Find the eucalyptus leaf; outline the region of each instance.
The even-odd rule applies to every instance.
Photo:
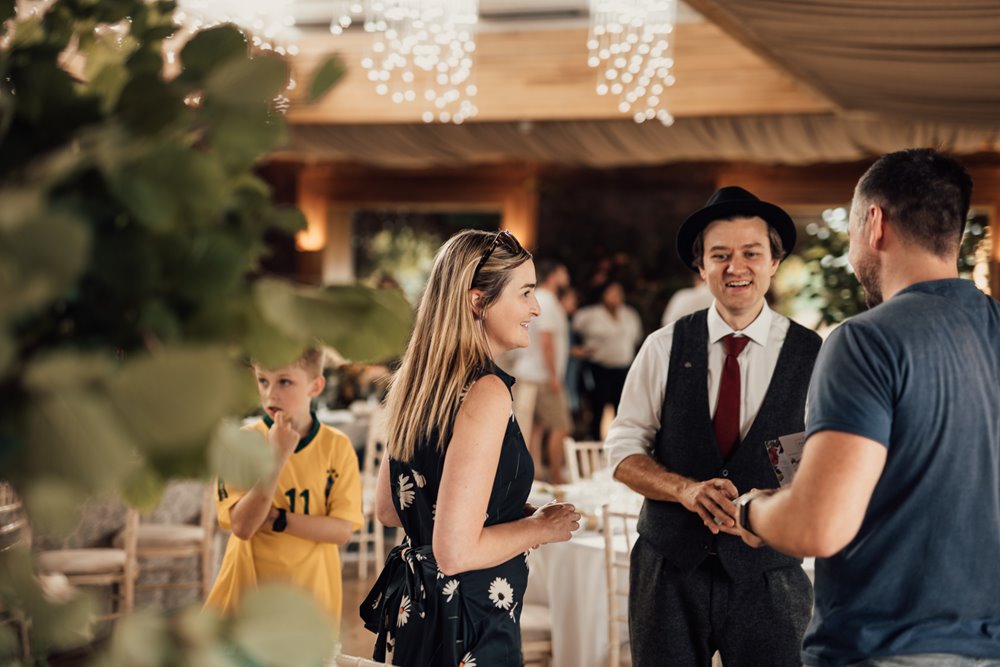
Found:
[[[132,77],[121,91],[117,109],[118,115],[130,129],[140,134],[155,134],[181,120],[186,111],[182,98],[169,84],[161,79],[158,70]]]
[[[18,636],[15,634],[13,624],[7,625],[0,625],[0,660],[8,660],[13,658],[19,654],[20,650],[20,644]],[[9,665],[14,663],[5,663]]]
[[[238,424],[227,421],[220,425],[209,448],[209,468],[216,476],[235,488],[248,489],[261,480],[272,474],[275,464],[273,450],[262,437],[260,433],[249,429],[241,429]]]
[[[178,613],[175,618],[175,627],[177,635],[182,642],[193,647],[211,647],[216,641],[219,636],[223,626],[223,621],[218,612],[211,608],[204,608],[196,606],[190,606]]]
[[[33,360],[27,368],[24,379],[26,388],[33,392],[46,392],[57,390],[78,388],[93,384],[108,378],[115,371],[115,364],[112,358],[102,353],[84,353],[65,349],[41,356]]]
[[[166,485],[165,479],[146,466],[135,469],[128,477],[123,484],[122,493],[124,499],[129,506],[144,512],[149,512],[155,510],[162,500]]]
[[[150,609],[136,611],[123,617],[117,623],[112,636],[108,654],[111,664],[132,667],[159,667],[163,656],[168,652],[170,641],[166,619]]]
[[[308,338],[305,331],[291,331],[278,327],[265,318],[258,309],[247,313],[245,325],[240,332],[240,343],[253,361],[264,368],[275,369],[283,367],[295,361],[308,348],[314,346],[317,342]]]
[[[78,590],[72,598],[64,602],[51,600],[43,593],[29,551],[23,547],[0,552],[0,598],[6,609],[16,610],[31,620],[30,639],[34,654],[43,654],[52,649],[69,649],[88,643],[93,639],[92,629],[97,607],[95,599],[90,592]]]
[[[277,57],[266,55],[259,55],[251,60],[241,59],[232,59],[224,63],[210,73],[205,86],[208,104],[245,108],[254,105],[268,106],[273,97],[287,84],[288,76],[287,65]]]
[[[316,601],[305,593],[287,586],[265,585],[245,595],[234,621],[232,636],[234,643],[253,660],[274,667],[304,667],[321,664],[332,655],[334,640],[332,620],[323,613]]]
[[[0,327],[0,378],[5,377],[16,356],[17,352],[16,344],[10,334],[5,330]],[[0,277],[2,277],[2,270],[0,270]]]
[[[210,102],[205,110],[205,118],[209,120],[207,139],[223,161],[230,172],[240,173],[251,167],[259,158],[261,154],[274,150],[286,142],[286,127],[283,121],[274,117],[265,105],[253,105],[242,108],[234,108],[227,105],[218,105]]]
[[[108,398],[101,393],[88,389],[76,389],[36,395],[28,407],[26,456],[33,471],[43,471],[97,492],[116,491],[137,461],[133,442]]]
[[[217,220],[222,214],[227,204],[224,174],[218,162],[211,157],[181,146],[165,145],[136,161],[124,169],[107,175],[112,179],[112,189],[135,218],[153,230],[163,231],[207,220]]]
[[[335,286],[319,289],[297,286],[280,280],[264,279],[255,284],[255,298],[258,306],[269,323],[288,335],[303,335],[321,340],[347,358],[360,361],[380,361],[401,354],[409,335],[412,319],[412,309],[400,290],[383,290],[357,286]]]
[[[207,443],[220,419],[234,413],[240,402],[240,384],[246,381],[245,375],[221,347],[175,347],[164,349],[154,355],[130,361],[108,383],[108,393],[117,413],[143,447],[153,451],[165,451],[180,444],[198,442]]]
[[[326,59],[315,72],[309,86],[307,98],[309,102],[315,102],[322,97],[341,79],[345,72],[343,62],[338,56],[331,56]]]
[[[23,495],[23,501],[35,532],[44,535],[62,535],[68,533],[78,525],[83,505],[87,497],[77,486],[68,484],[63,480],[47,477],[40,477],[32,482]]]
[[[91,236],[85,225],[78,219],[63,212],[49,211],[30,221],[11,228],[0,228],[0,264],[6,265],[4,272],[11,281],[0,293],[0,315],[36,309],[69,288],[85,268],[91,248]]]
[[[222,63],[238,59],[245,59],[248,49],[245,37],[234,25],[224,25],[200,31],[187,42],[179,54],[183,69],[181,79],[185,81],[200,81]]]

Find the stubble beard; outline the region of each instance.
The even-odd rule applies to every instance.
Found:
[[[856,269],[856,275],[865,292],[866,303],[869,309],[873,308],[883,303],[883,298],[880,275],[880,268],[879,263],[875,260],[869,259],[865,259],[858,262]]]

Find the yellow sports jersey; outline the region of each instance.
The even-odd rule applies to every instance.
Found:
[[[227,613],[237,608],[242,591],[267,582],[286,582],[311,593],[332,616],[335,628],[339,629],[342,599],[342,583],[338,545],[330,543],[320,543],[283,533],[272,532],[268,524],[246,541],[230,535],[219,574],[205,604]],[[360,478],[358,460],[350,441],[343,433],[320,423],[315,417],[312,433],[301,440],[281,472],[272,504],[293,514],[323,515],[351,522],[353,530],[358,530],[363,522]],[[219,479],[217,499],[218,520],[222,529],[231,530],[230,510],[246,491],[234,489]],[[268,417],[247,428],[257,430],[266,438],[271,422]]]

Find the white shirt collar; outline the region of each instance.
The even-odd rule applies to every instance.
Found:
[[[726,323],[718,312],[714,303],[708,310],[707,317],[709,340],[710,344],[714,344],[727,335],[735,333],[746,336],[762,347],[766,346],[774,313],[764,301],[761,311],[755,320],[741,331],[734,330]]]

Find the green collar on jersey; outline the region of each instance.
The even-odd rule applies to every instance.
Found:
[[[299,441],[294,451],[296,453],[300,451],[310,444],[319,432],[321,424],[316,415],[315,412],[310,412],[312,420],[312,425],[308,434]],[[273,425],[273,420],[269,415],[265,414],[263,420],[269,430]]]

